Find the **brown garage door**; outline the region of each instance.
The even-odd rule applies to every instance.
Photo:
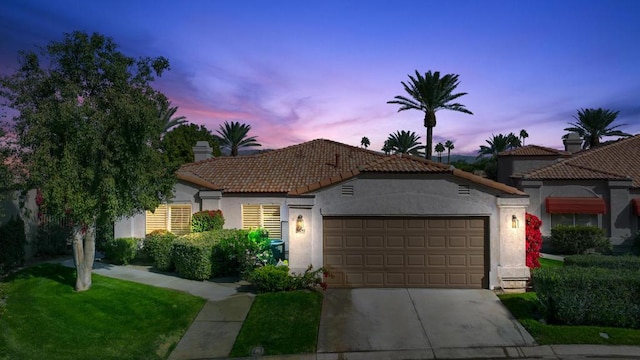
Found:
[[[372,217],[325,217],[323,221],[323,244],[324,265],[335,275],[327,281],[331,287],[421,287],[444,288],[484,288],[488,287],[485,245],[487,235],[488,217],[436,217],[422,218]]]

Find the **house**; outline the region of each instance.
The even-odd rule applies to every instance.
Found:
[[[500,181],[513,185],[529,195],[530,202],[527,211],[539,217],[543,222],[541,229],[543,236],[549,236],[551,228],[558,224],[577,224],[598,226],[604,229],[610,238],[616,252],[628,252],[632,245],[631,236],[638,232],[638,217],[640,213],[640,136],[635,136],[604,144],[596,148],[580,151],[581,139],[575,134],[570,134],[565,141],[565,151],[551,149],[530,145],[499,154],[498,162]],[[504,175],[508,170],[512,172],[507,181]],[[501,166],[506,168],[501,172]]]
[[[172,202],[161,206],[155,213],[148,212],[116,222],[115,237],[141,237],[159,227],[178,233],[188,232],[189,216],[196,211],[220,209],[225,216],[225,228],[268,228],[271,238],[283,239],[292,271],[304,270],[308,265],[328,268],[334,275],[329,284],[335,287],[389,287],[498,288],[523,290],[529,275],[525,262],[525,213],[528,203],[527,194],[515,188],[445,165],[408,155],[388,155],[328,140],[319,139],[277,150],[249,156],[202,159],[212,152],[200,141],[194,150],[197,162],[183,165],[177,173],[178,180]]]

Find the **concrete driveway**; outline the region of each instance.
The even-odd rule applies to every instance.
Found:
[[[436,349],[457,348],[522,346],[536,345],[534,340],[501,303],[495,294],[488,290],[416,289],[328,289],[325,294],[319,331],[318,346],[318,353],[332,353],[382,351],[396,352],[407,351],[422,354],[428,358]]]

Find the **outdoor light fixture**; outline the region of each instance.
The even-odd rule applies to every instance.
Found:
[[[305,231],[305,229],[304,220],[302,215],[298,215],[296,222],[296,233],[304,233]]]
[[[513,215],[512,216],[512,228],[518,228],[519,223],[518,219],[515,214]]]

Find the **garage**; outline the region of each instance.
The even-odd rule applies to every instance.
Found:
[[[488,288],[488,282],[488,235],[488,217],[323,217],[323,252],[324,266],[330,270],[334,277],[328,279],[329,286],[340,288],[396,287],[445,288]]]

